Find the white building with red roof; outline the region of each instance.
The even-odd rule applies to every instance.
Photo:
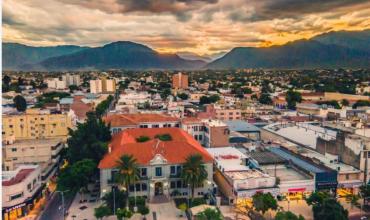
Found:
[[[180,177],[182,166],[188,156],[199,153],[202,157],[208,173],[208,179],[203,186],[195,190],[195,196],[201,196],[206,193],[212,188],[211,184],[213,171],[213,160],[209,153],[191,136],[183,130],[179,128],[155,128],[145,129],[141,128],[133,129],[128,129],[114,135],[109,146],[108,152],[99,163],[101,187],[101,192],[102,196],[113,189],[112,178],[117,170],[117,162],[123,154],[133,155],[139,165],[140,173],[140,179],[136,184],[136,192],[138,196],[145,196],[150,199],[160,196],[166,196],[167,198],[176,194],[182,196],[187,196],[189,192],[188,186],[184,183]],[[158,135],[166,135],[171,137],[169,141],[158,140]],[[142,142],[136,140],[141,137],[147,137],[148,141]],[[134,186],[129,187],[130,192],[134,192]]]

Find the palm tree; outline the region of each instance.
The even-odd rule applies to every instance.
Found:
[[[136,182],[139,178],[139,171],[137,161],[132,155],[123,154],[117,162],[119,171],[117,174],[117,182],[121,184],[125,187],[126,195],[126,206],[128,209],[129,203],[129,187],[131,184],[135,184]]]
[[[201,186],[205,180],[206,180],[208,175],[201,155],[199,154],[194,154],[187,157],[185,163],[184,163],[181,175],[182,178],[186,184],[190,185],[191,189],[191,197],[193,200],[194,196],[194,189],[197,187]]]

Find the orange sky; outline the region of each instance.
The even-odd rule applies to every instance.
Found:
[[[226,51],[238,46],[267,46],[280,44],[299,39],[308,38],[321,33],[336,30],[360,30],[370,28],[370,2],[361,0],[243,0],[149,0],[145,1],[129,0],[93,0],[89,1],[61,0],[4,0],[3,5],[3,41],[10,42],[15,42],[38,46],[66,44],[98,46],[114,41],[127,40],[145,44],[161,52],[169,52],[188,51],[200,54],[210,54],[222,51]]]

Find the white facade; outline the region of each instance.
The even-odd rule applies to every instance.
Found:
[[[180,176],[180,173],[182,168],[182,164],[169,164],[165,158],[161,154],[156,154],[151,161],[149,165],[140,165],[140,179],[137,183],[136,195],[141,196],[146,196],[151,199],[158,195],[164,195],[168,197],[173,196],[186,196],[190,194],[190,189],[183,182]],[[118,170],[112,169],[101,169],[100,173],[101,191],[103,196],[112,189],[112,176]],[[205,165],[208,175],[207,180],[203,185],[203,187],[196,188],[194,195],[196,197],[202,196],[210,190],[212,189],[212,181],[213,167],[212,163],[206,163]],[[129,190],[132,196],[134,193],[134,188],[132,185]],[[178,191],[177,195],[173,194]]]
[[[98,93],[102,93],[102,84],[101,80],[90,80],[90,93],[96,94]]]
[[[2,171],[2,183],[3,181],[2,190],[2,207],[11,207],[16,205],[21,204],[27,199],[32,197],[41,186],[42,185],[41,178],[41,170],[40,166],[36,165],[23,165],[19,167],[14,171]],[[28,172],[26,176],[19,181],[12,181],[17,175],[21,175],[21,172],[27,172],[24,170],[32,170],[33,171]]]
[[[67,87],[71,85],[74,85],[79,86],[81,84],[80,77],[79,75],[75,75],[67,74],[62,76],[62,80],[65,82]]]
[[[48,79],[46,82],[48,86],[48,88],[52,89],[63,90],[67,88],[66,83],[65,81],[61,80],[57,79],[59,78],[54,78],[52,79]]]

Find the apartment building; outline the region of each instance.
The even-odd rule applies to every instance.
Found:
[[[229,139],[230,131],[226,123],[223,122],[219,120],[203,120],[204,124],[204,143],[205,147],[211,148],[224,147],[229,146]]]
[[[43,180],[47,179],[55,170],[61,159],[60,155],[61,151],[64,147],[64,140],[57,138],[52,139],[37,139],[21,140],[17,140],[12,143],[7,144],[3,144],[2,153],[2,169],[7,171],[14,170],[19,166],[23,164],[33,164],[38,163],[41,167]]]
[[[64,75],[63,74],[62,79],[65,83],[68,88],[70,86],[73,85],[79,86],[81,83],[80,76],[76,74],[70,74],[68,73]]]
[[[150,200],[154,200],[159,197],[164,198],[179,196],[188,196],[190,192],[189,188],[180,177],[183,164],[188,156],[199,153],[202,157],[208,174],[207,180],[202,187],[196,188],[195,192],[195,196],[202,196],[212,189],[213,160],[204,148],[186,132],[179,128],[170,128],[150,128],[146,129],[142,128],[128,129],[121,132],[113,137],[109,145],[109,151],[99,163],[101,190],[102,197],[114,187],[114,177],[118,171],[116,167],[118,158],[125,154],[132,155],[136,159],[139,166],[140,174],[140,179],[136,184],[129,187],[130,192],[135,192],[139,196],[145,196]],[[171,137],[170,140],[164,141],[159,140],[158,135],[165,135]],[[137,139],[144,136],[149,139],[144,142],[138,142]]]
[[[23,165],[12,171],[2,171],[2,219],[7,220],[14,220],[19,219],[25,216],[33,209],[34,205],[41,197],[43,188],[41,178],[41,169],[39,165]]]
[[[242,110],[237,108],[211,104],[206,106],[206,112],[204,112],[212,117],[212,118],[217,119],[223,121],[238,120],[242,119]]]
[[[65,81],[63,80],[58,79],[60,78],[54,78],[46,80],[46,85],[47,83],[48,88],[53,89],[59,90],[63,90],[67,89],[67,86]]]
[[[110,114],[103,118],[103,119],[106,124],[110,124],[112,134],[115,134],[126,129],[131,128],[157,128],[176,127],[180,127],[180,119],[167,115],[163,114],[147,113],[149,114],[143,113],[145,114]]]
[[[116,82],[114,79],[100,78],[102,79],[90,80],[90,92],[95,94],[102,93],[115,93],[116,91]]]
[[[38,109],[27,109],[25,113],[21,113],[13,114],[3,115],[2,133],[3,137],[3,141],[7,142],[9,140],[16,139],[14,140],[30,139],[53,138],[60,137],[66,139],[68,134],[68,130],[72,125],[71,118],[67,114],[53,113],[51,111]]]
[[[174,75],[173,74],[172,81],[172,87],[175,89],[188,89],[189,85],[188,78],[188,76],[183,74],[180,72],[178,73]]]

